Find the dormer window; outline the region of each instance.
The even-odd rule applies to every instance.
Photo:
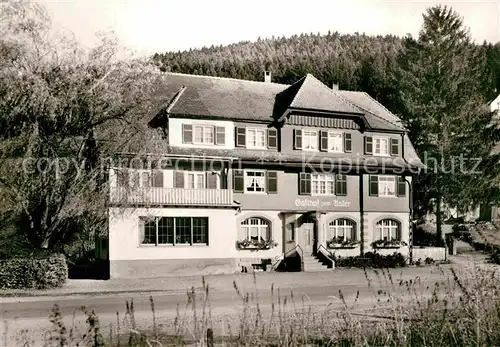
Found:
[[[383,156],[388,156],[389,154],[389,139],[385,137],[375,137],[373,138],[374,144],[374,149],[373,153],[374,155]]]
[[[308,130],[304,130],[302,134],[303,139],[302,140],[302,150],[307,151],[317,151],[318,149],[318,131]]]
[[[184,144],[205,145],[225,145],[225,127],[221,126],[217,126],[201,124],[182,124],[182,141]]]
[[[401,154],[400,147],[400,141],[396,138],[392,137],[376,136],[365,136],[364,141],[364,145],[365,149],[364,153],[368,155],[381,156],[397,156]]]
[[[193,144],[214,144],[214,127],[212,126],[197,125],[193,125],[194,135]]]
[[[263,149],[267,148],[266,145],[266,129],[262,128],[246,128],[246,148],[253,149]]]

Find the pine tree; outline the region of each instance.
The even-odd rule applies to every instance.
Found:
[[[421,157],[429,167],[416,181],[415,196],[424,204],[434,198],[436,209],[438,242],[442,242],[441,219],[441,206],[444,201],[447,205],[459,207],[463,211],[480,203],[492,198],[491,194],[495,176],[498,174],[498,157],[490,155],[496,142],[500,140],[498,129],[491,126],[492,116],[486,106],[486,101],[482,94],[482,85],[485,61],[480,51],[472,44],[469,33],[458,14],[448,7],[437,6],[429,9],[423,16],[423,25],[417,41],[407,36],[399,60],[399,68],[396,74],[395,82],[398,86],[398,109],[410,132],[411,139]]]

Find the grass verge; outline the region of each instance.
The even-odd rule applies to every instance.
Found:
[[[257,289],[257,280],[254,275],[255,291],[244,292],[234,283],[234,289],[240,301],[236,314],[223,317],[215,315],[210,304],[210,289],[208,283],[202,281],[203,290],[201,294],[193,289],[187,292],[185,305],[179,305],[174,319],[166,321],[158,320],[154,299],[150,297],[151,318],[145,328],[135,316],[134,301],[125,302],[125,315],[116,314],[116,323],[105,326],[101,325],[95,313],[83,307],[73,315],[83,313],[86,318],[85,330],[81,331],[75,324],[68,326],[64,324],[59,307],[54,305],[50,319],[53,328],[45,334],[45,346],[103,346],[303,346],[491,346],[500,345],[500,281],[496,270],[476,268],[466,276],[451,269],[448,273],[442,272],[442,279],[430,286],[418,278],[408,281],[400,281],[383,269],[375,271],[373,277],[365,271],[366,285],[370,294],[368,299],[359,293],[353,298],[347,299],[342,292],[338,293],[339,304],[317,307],[309,303],[306,296],[285,295],[273,286],[270,291],[271,305],[262,305],[262,294]],[[19,345],[30,346],[28,339]]]

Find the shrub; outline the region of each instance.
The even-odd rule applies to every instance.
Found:
[[[436,238],[436,234],[434,233],[429,232],[422,229],[416,229],[413,235],[413,244],[414,246],[418,246],[429,247],[436,246],[437,243]]]
[[[391,255],[382,255],[377,253],[369,252],[362,257],[361,256],[347,257],[344,258],[340,257],[335,257],[335,267],[358,267],[381,268],[391,268],[402,267],[406,266],[406,258],[400,253],[395,253]]]
[[[490,256],[490,262],[496,264],[500,264],[500,249],[497,249],[493,251]]]
[[[68,277],[68,269],[65,257],[62,255],[57,254],[42,258],[34,258],[30,259],[24,258],[20,258],[0,261],[0,288],[19,289],[27,288],[34,289],[47,289],[57,287],[61,287],[66,281]]]

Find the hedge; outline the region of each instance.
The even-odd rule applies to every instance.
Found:
[[[55,254],[47,257],[30,259],[22,258],[17,258],[0,261],[0,288],[17,289],[46,289],[60,287],[64,285],[68,277],[68,267],[64,255]]]
[[[370,252],[366,252],[363,257],[359,256],[349,257],[334,257],[336,267],[357,267],[361,268],[365,267],[372,268],[387,268],[406,267],[406,258],[400,253],[395,253],[391,255],[383,255],[376,253]]]

